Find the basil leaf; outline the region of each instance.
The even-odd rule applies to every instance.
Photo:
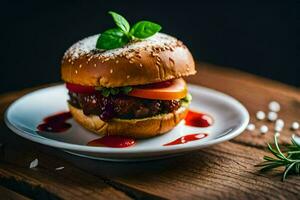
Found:
[[[133,88],[129,86],[124,86],[126,87],[122,87],[121,90],[124,94],[128,94],[131,90],[132,91]]]
[[[153,35],[161,30],[161,26],[155,23],[148,21],[140,21],[135,24],[130,31],[130,35],[132,35],[137,38],[144,39]]]
[[[108,97],[110,94],[110,89],[108,88],[104,88],[101,93],[103,96]]]
[[[110,91],[111,94],[114,95],[115,95],[119,93],[119,88],[111,88]]]
[[[129,42],[129,40],[127,36],[121,29],[117,28],[112,28],[114,29],[110,29],[102,33],[99,37],[96,44],[96,48],[101,49],[106,49],[106,50],[118,48],[123,46]]]
[[[128,22],[124,17],[117,13],[112,11],[109,11],[109,14],[112,15],[113,18],[117,26],[126,33],[128,33],[130,29],[130,26]]]

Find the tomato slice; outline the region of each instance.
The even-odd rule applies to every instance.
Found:
[[[187,89],[186,82],[181,78],[177,79],[175,79],[170,81],[166,81],[158,83],[145,85],[144,86],[134,87],[132,91],[127,94],[131,96],[149,99],[167,100],[171,100],[184,98],[187,94]]]
[[[148,99],[167,100],[171,100],[184,98],[187,94],[187,88],[186,83],[181,77],[180,79],[176,79],[157,83],[138,86],[133,87],[132,91],[131,91],[127,94],[130,96]],[[69,91],[77,93],[81,93],[90,94],[95,93],[95,90],[96,91],[94,86],[87,86],[77,85],[79,84],[66,83],[66,87]]]
[[[87,94],[94,93],[95,91],[95,87],[93,86],[84,86],[76,84],[68,83],[66,83],[66,88],[70,91],[76,93],[89,93]]]

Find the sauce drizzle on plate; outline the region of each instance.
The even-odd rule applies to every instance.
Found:
[[[50,116],[43,119],[43,123],[39,124],[36,128],[40,131],[49,132],[53,132],[57,133],[59,132],[63,132],[71,128],[71,124],[70,124],[65,121],[73,117],[72,116],[70,112],[61,112]]]
[[[194,134],[191,134],[183,136],[171,142],[165,144],[162,146],[167,146],[176,145],[183,144],[193,141],[202,139],[208,136],[208,134],[204,133],[198,133]]]
[[[117,148],[124,148],[129,147],[135,144],[136,142],[134,139],[126,137],[110,135],[106,136],[104,136],[100,138],[93,140],[87,143],[88,146],[101,146]]]
[[[207,114],[194,111],[190,110],[189,110],[185,119],[185,125],[189,126],[200,127],[205,128],[203,127],[208,127],[212,125],[214,121],[212,117],[211,116]]]

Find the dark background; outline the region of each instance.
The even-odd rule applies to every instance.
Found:
[[[161,24],[163,28],[162,32],[166,32],[179,38],[190,48],[196,60],[204,61],[229,67],[233,67],[300,87],[299,38],[300,34],[299,23],[299,2],[290,1],[250,2],[238,3],[234,2],[220,3],[209,1],[205,2],[189,1],[141,1],[73,1],[8,1],[1,3],[1,32],[0,65],[1,69],[0,78],[0,92],[16,90],[41,84],[54,82],[60,80],[60,60],[64,52],[71,44],[84,37],[101,32],[106,29],[114,26],[113,21],[106,11],[113,10],[121,13],[132,23],[142,19],[147,19]]]

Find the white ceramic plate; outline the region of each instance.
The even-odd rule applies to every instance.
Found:
[[[192,110],[199,111],[210,114],[214,119],[214,124],[207,128],[201,128],[185,126],[183,121],[169,133],[156,137],[137,141],[136,145],[126,148],[120,148],[98,147],[86,146],[87,142],[100,137],[92,133],[79,126],[73,119],[67,121],[73,125],[67,131],[60,133],[46,133],[38,134],[36,129],[37,125],[41,123],[42,119],[48,116],[59,112],[68,110],[66,102],[68,97],[64,85],[60,85],[38,90],[22,97],[9,106],[5,116],[5,121],[8,127],[17,134],[32,141],[61,149],[73,154],[90,158],[115,161],[126,161],[147,160],[168,157],[203,148],[211,145],[229,140],[240,134],[245,128],[249,121],[249,114],[243,105],[233,98],[222,93],[206,88],[194,85],[189,85],[189,90],[193,97],[191,105]],[[206,138],[179,145],[162,146],[180,137],[192,133],[209,133]]]

